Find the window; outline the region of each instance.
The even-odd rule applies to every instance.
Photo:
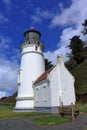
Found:
[[[35,91],[35,95],[36,103],[40,102],[39,101],[39,88],[37,86],[35,90],[37,91]]]
[[[25,38],[25,41],[28,41],[29,39],[29,34],[27,32],[24,38]]]
[[[19,70],[18,73],[18,84],[20,87],[21,83],[21,82],[22,70]]]
[[[43,86],[42,90],[43,96],[43,101],[46,102],[47,100],[47,91],[46,86]]]

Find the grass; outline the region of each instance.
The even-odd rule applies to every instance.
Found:
[[[70,122],[71,120],[71,119],[58,116],[53,116],[55,115],[48,116],[47,115],[48,114],[50,113],[45,113],[35,112],[12,112],[14,111],[7,106],[0,106],[0,119],[6,119],[10,118],[19,117],[32,116],[45,115],[47,116],[45,117],[39,118],[34,118],[32,121],[38,124],[47,125],[64,124],[62,123]]]
[[[87,103],[81,102],[77,102],[76,104],[77,106],[81,113],[82,112],[87,113]]]
[[[87,127],[85,127],[84,130],[87,130]]]
[[[59,116],[47,116],[49,117],[37,118],[33,119],[32,121],[35,123],[43,125],[50,125],[63,124],[69,122],[71,122],[71,119]]]
[[[4,119],[18,117],[32,116],[45,115],[47,116],[46,117],[38,118],[34,118],[32,121],[35,123],[43,125],[48,125],[63,124],[69,122],[73,121],[72,120],[72,119],[59,116],[55,115],[57,116],[53,115],[51,115],[48,113],[32,112],[12,112],[14,111],[7,106],[0,106],[0,119]],[[78,108],[80,111],[81,112],[87,112],[87,104],[82,102],[77,102],[77,104],[76,104]],[[83,130],[87,130],[87,126],[86,128]],[[47,114],[48,114],[50,115],[48,117]]]
[[[10,118],[17,117],[31,116],[42,115],[42,113],[38,112],[12,112],[14,111],[7,106],[0,106],[0,119]],[[45,112],[44,114],[46,114]]]

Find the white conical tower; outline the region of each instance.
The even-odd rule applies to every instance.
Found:
[[[26,31],[24,34],[24,41],[21,45],[22,52],[21,53],[21,64],[20,69],[18,73],[18,94],[16,98],[16,103],[15,110],[22,111],[30,111],[34,110],[34,98],[33,87],[33,83],[45,70],[44,57],[42,52],[43,50],[43,44],[40,43],[40,39],[41,35],[39,31],[38,31],[33,28],[30,28],[32,29]]]

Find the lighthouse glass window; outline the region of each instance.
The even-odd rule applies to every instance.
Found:
[[[28,41],[29,40],[29,36],[28,32],[25,36],[25,41]]]
[[[39,42],[40,42],[40,38],[39,34],[36,33],[36,41]]]
[[[33,39],[33,32],[29,32],[29,41],[32,41]]]

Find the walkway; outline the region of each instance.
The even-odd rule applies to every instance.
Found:
[[[81,114],[80,116],[79,114],[77,121],[73,123],[74,122],[64,124],[62,125],[47,126],[38,125],[33,123],[32,123],[31,119],[36,117],[26,117],[20,118],[6,119],[0,120],[0,130],[84,130],[85,127],[87,127],[87,114]]]

